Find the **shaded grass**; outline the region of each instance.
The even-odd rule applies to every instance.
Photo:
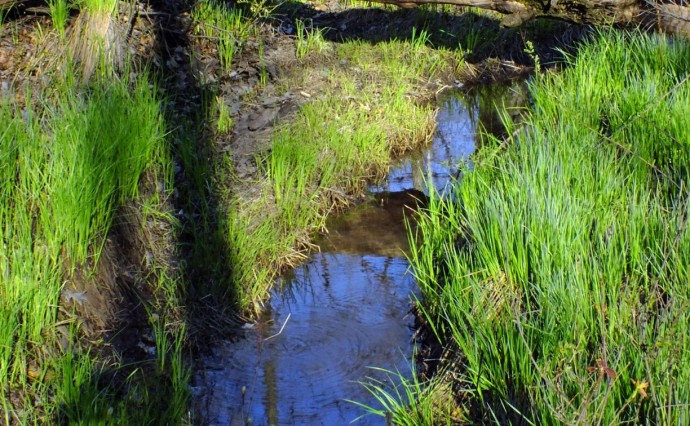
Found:
[[[688,266],[690,262],[690,237],[687,226],[690,90],[687,81],[690,47],[682,41],[647,35],[604,32],[582,48],[565,73],[539,76],[530,87],[535,104],[524,129],[510,142],[495,141],[476,156],[474,171],[466,175],[450,197],[434,196],[418,225],[422,230],[411,260],[423,294],[423,311],[438,337],[447,344],[447,355],[454,365],[454,382],[464,384],[459,396],[466,400],[474,421],[528,424],[616,424],[623,423],[686,424],[690,415],[690,383],[686,366],[690,363]]]
[[[254,303],[267,297],[274,278],[281,269],[295,264],[304,258],[304,252],[310,248],[310,236],[323,228],[328,213],[343,206],[370,181],[383,177],[394,154],[403,152],[427,141],[433,128],[434,106],[412,101],[423,93],[422,84],[428,80],[450,72],[462,62],[458,54],[445,50],[435,50],[425,45],[421,34],[418,43],[392,41],[373,46],[362,42],[351,42],[335,45],[333,49],[309,49],[304,52],[303,67],[287,79],[298,85],[301,78],[309,80],[309,73],[323,73],[323,63],[329,64],[322,95],[302,106],[293,121],[275,131],[270,152],[256,159],[269,182],[259,202],[236,199],[231,207],[231,218],[226,224],[233,258],[233,278],[241,290],[240,304],[244,310],[259,307]],[[320,63],[316,69],[311,63]]]
[[[94,83],[87,93],[79,93],[70,81],[63,81],[55,87],[56,97],[44,100],[41,106],[17,105],[4,100],[0,105],[0,121],[7,124],[0,136],[0,267],[0,310],[2,317],[0,324],[0,398],[3,402],[4,423],[15,421],[25,423],[61,421],[82,424],[118,423],[124,421],[147,422],[155,418],[177,421],[182,418],[186,405],[186,370],[180,361],[184,327],[166,327],[153,330],[159,351],[151,363],[158,366],[159,378],[173,378],[169,386],[150,396],[143,384],[151,379],[147,370],[134,367],[124,384],[101,384],[105,371],[111,369],[80,343],[80,325],[69,312],[59,309],[63,287],[76,269],[90,271],[98,263],[117,208],[128,200],[139,197],[140,180],[145,171],[157,170],[164,181],[170,164],[163,143],[163,125],[160,115],[160,103],[151,93],[146,78],[136,82],[119,81]],[[174,275],[159,273],[148,278],[168,296],[167,303],[174,307],[177,282]],[[180,403],[161,410],[159,406],[166,398]],[[76,294],[73,303],[83,296]],[[153,207],[157,200],[148,199]]]

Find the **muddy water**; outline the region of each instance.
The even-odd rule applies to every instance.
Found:
[[[501,131],[493,106],[502,99],[512,104],[520,94],[503,87],[463,95],[448,96],[442,103],[438,118],[438,130],[431,148],[403,159],[392,171],[388,179],[372,188],[372,200],[329,222],[329,233],[320,238],[321,252],[313,255],[310,260],[281,278],[261,319],[245,328],[243,337],[231,342],[222,342],[212,349],[212,355],[203,360],[195,378],[196,405],[201,424],[220,425],[344,425],[356,420],[356,424],[383,425],[386,420],[371,415],[362,417],[364,410],[350,401],[357,401],[378,408],[377,402],[358,382],[372,378],[394,384],[400,380],[370,367],[396,371],[404,377],[410,377],[410,361],[414,351],[413,332],[414,319],[409,313],[411,300],[416,290],[403,253],[409,249],[402,218],[428,190],[424,176],[429,176],[437,188],[443,188],[458,172],[478,143],[477,129],[480,125],[497,133]]]

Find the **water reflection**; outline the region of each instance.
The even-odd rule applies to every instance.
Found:
[[[251,418],[254,425],[338,425],[347,424],[361,415],[363,410],[345,400],[356,400],[376,406],[376,401],[356,382],[369,376],[384,380],[389,378],[367,367],[373,366],[397,370],[409,376],[413,319],[408,313],[410,296],[415,287],[412,277],[406,274],[408,263],[400,257],[327,253],[318,253],[309,262],[281,280],[282,290],[275,293],[261,323],[246,332],[246,338],[234,343],[220,346],[207,362],[217,368],[206,368],[204,381],[212,384],[207,402],[214,409],[207,411],[214,417],[205,419],[204,424],[245,424]],[[370,416],[362,419],[358,424],[382,424],[382,419]]]
[[[413,349],[412,332],[413,318],[409,315],[410,299],[416,287],[403,255],[409,249],[403,219],[411,216],[418,203],[424,203],[428,181],[441,190],[469,163],[469,157],[483,141],[477,129],[484,128],[500,136],[504,130],[495,110],[496,103],[508,106],[523,105],[527,96],[523,86],[503,87],[497,86],[461,96],[449,95],[442,104],[437,119],[438,127],[432,146],[425,151],[409,156],[393,168],[388,179],[375,187],[370,201],[329,222],[330,233],[321,238],[322,253],[315,253],[308,262],[282,277],[260,321],[245,330],[243,337],[233,342],[224,342],[213,348],[213,355],[203,360],[195,378],[197,397],[195,401],[202,425],[344,425],[361,416],[364,410],[346,400],[377,406],[377,401],[357,382],[369,376],[385,381],[394,380],[369,367],[397,370],[406,378],[410,375],[409,364]],[[361,419],[357,424],[383,425],[386,419],[369,416]]]
[[[377,192],[394,192],[415,189],[428,194],[428,182],[432,183],[437,190],[442,191],[449,182],[459,177],[464,167],[471,167],[470,157],[485,141],[486,133],[499,137],[505,136],[505,128],[502,120],[498,113],[499,109],[507,112],[511,119],[517,119],[527,102],[527,92],[525,83],[512,85],[498,85],[476,88],[465,94],[450,92],[443,96],[437,118],[437,128],[430,148],[407,156],[393,167],[387,178],[371,189]]]
[[[413,218],[417,207],[426,203],[426,195],[414,189],[402,192],[375,194],[369,202],[361,204],[349,210],[347,214],[329,219],[327,226],[329,233],[322,236],[317,242],[324,251],[355,254],[373,254],[384,256],[404,257],[409,250],[409,246],[406,228],[406,218],[414,226]]]

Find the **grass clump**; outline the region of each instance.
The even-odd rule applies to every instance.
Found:
[[[296,35],[297,39],[296,44],[296,54],[297,58],[302,59],[309,53],[313,51],[317,53],[322,53],[324,49],[326,49],[328,45],[324,38],[324,29],[318,29],[306,24],[304,21],[298,19],[296,22]]]
[[[100,380],[110,368],[79,340],[83,335],[77,316],[65,308],[64,302],[85,303],[86,293],[68,292],[68,283],[76,278],[75,271],[87,271],[83,278],[88,282],[95,279],[96,269],[116,210],[128,200],[139,198],[140,179],[145,172],[166,171],[170,163],[165,154],[160,103],[151,93],[147,80],[135,82],[112,81],[107,85],[95,82],[87,93],[78,94],[71,82],[64,82],[56,88],[56,98],[45,99],[40,106],[16,105],[7,100],[0,103],[0,119],[6,126],[0,134],[0,284],[0,397],[4,423],[73,423],[139,423],[162,418],[176,421],[182,417],[186,403],[186,371],[180,359],[184,328],[168,328],[154,335],[160,350],[152,363],[159,366],[157,380],[171,378],[168,386],[156,395],[150,395],[140,383],[151,381],[143,367],[128,370],[130,374],[119,389],[115,382],[105,386]],[[172,275],[153,274],[149,279],[160,289],[173,293],[178,283]],[[163,403],[165,399],[172,399],[181,404],[173,407]],[[158,407],[168,406],[162,413]]]
[[[465,403],[473,421],[539,424],[616,424],[625,423],[684,424],[690,416],[690,379],[687,366],[690,361],[690,292],[688,270],[690,263],[690,233],[687,226],[688,172],[690,161],[690,87],[687,81],[690,44],[658,36],[604,32],[582,48],[563,73],[540,76],[531,85],[534,106],[523,130],[509,143],[495,141],[476,156],[474,169],[454,188],[454,196],[442,198],[437,193],[417,224],[421,229],[411,261],[423,295],[423,313],[446,347],[457,395]]]
[[[65,33],[70,11],[70,4],[65,0],[49,0],[48,3],[51,19],[54,27],[56,31],[61,38],[65,36]]]
[[[230,70],[235,55],[239,53],[250,35],[253,23],[245,13],[243,8],[232,7],[225,3],[213,1],[202,1],[195,4],[192,14],[195,25],[194,31],[196,35],[207,38],[215,43],[219,60],[224,70]]]
[[[303,78],[309,82],[310,73],[318,73],[323,78],[322,95],[314,94],[315,99],[301,107],[293,121],[282,126],[274,133],[270,152],[257,158],[262,173],[269,179],[259,202],[236,199],[231,209],[233,213],[226,226],[232,254],[233,279],[241,288],[241,304],[244,309],[251,309],[255,301],[265,298],[278,271],[303,259],[305,250],[310,248],[310,237],[323,227],[327,213],[343,206],[351,195],[363,189],[366,183],[384,176],[394,153],[400,153],[427,141],[433,129],[434,106],[413,102],[411,93],[419,89],[424,79],[436,78],[457,66],[460,60],[453,52],[433,49],[424,45],[394,41],[372,45],[362,42],[347,42],[328,50],[312,50],[305,55],[304,67],[289,78],[293,87]],[[333,64],[324,75],[323,63]],[[314,62],[314,55],[324,55]],[[309,64],[319,62],[313,69]]]
[[[448,425],[466,422],[463,411],[454,404],[452,390],[448,383],[444,383],[435,379],[431,381],[421,381],[419,376],[412,369],[412,379],[398,372],[374,368],[375,371],[381,371],[387,375],[390,380],[385,381],[371,378],[367,379],[361,383],[364,388],[373,395],[381,407],[375,408],[356,401],[349,401],[364,409],[368,413],[359,418],[371,415],[385,417],[388,424],[404,426]]]

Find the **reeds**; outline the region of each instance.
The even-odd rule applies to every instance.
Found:
[[[602,32],[582,48],[563,73],[538,76],[531,85],[534,105],[523,130],[508,142],[495,140],[475,157],[475,168],[455,186],[453,197],[433,195],[427,211],[421,215],[412,264],[423,294],[422,312],[445,345],[456,376],[471,385],[458,394],[474,412],[474,421],[539,424],[618,424],[623,423],[684,424],[690,419],[690,399],[690,292],[688,272],[690,261],[690,234],[687,227],[688,169],[690,162],[690,86],[688,82],[690,46],[683,41],[648,35],[611,32]]]

